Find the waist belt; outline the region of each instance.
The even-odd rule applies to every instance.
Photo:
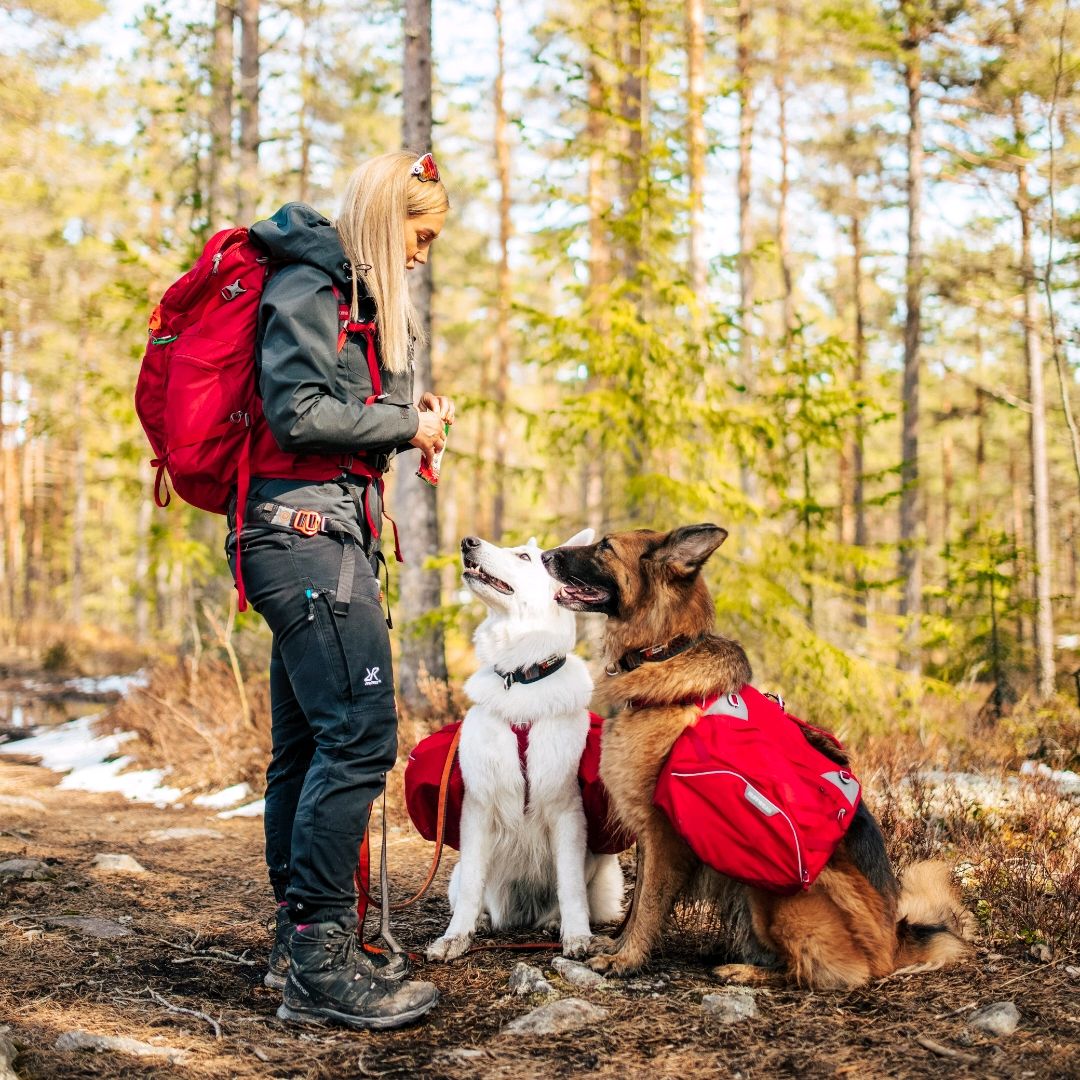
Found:
[[[297,532],[305,536],[326,535],[341,541],[343,549],[333,608],[335,616],[344,616],[348,613],[355,576],[356,544],[365,549],[365,538],[362,530],[354,523],[331,517],[316,511],[293,508],[276,502],[249,502],[246,515],[249,520]]]

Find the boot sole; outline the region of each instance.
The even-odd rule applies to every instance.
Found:
[[[406,1025],[420,1018],[432,1009],[438,1003],[439,997],[437,993],[431,1000],[407,1012],[385,1017],[361,1017],[328,1009],[294,1010],[283,1003],[276,1012],[277,1018],[303,1024],[323,1027],[329,1024],[336,1024],[360,1030],[386,1030]]]
[[[264,977],[263,984],[267,987],[272,989],[283,990],[286,982],[286,975],[278,975],[272,972],[268,971]]]

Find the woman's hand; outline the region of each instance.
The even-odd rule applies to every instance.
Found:
[[[410,444],[419,448],[428,467],[433,468],[435,455],[441,450],[445,442],[444,429],[444,422],[439,412],[430,408],[425,410],[421,402],[418,406],[419,412],[419,426],[414,437],[410,440]],[[434,395],[425,395],[426,398]]]
[[[453,424],[455,412],[453,401],[449,398],[426,392],[421,397],[417,405],[418,410],[422,412],[432,412],[437,413],[441,421],[446,424]]]

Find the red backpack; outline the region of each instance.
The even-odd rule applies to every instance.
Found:
[[[809,888],[847,832],[860,802],[860,784],[849,770],[810,744],[807,730],[843,749],[833,736],[787,714],[781,706],[747,685],[736,694],[718,695],[704,700],[697,723],[687,728],[675,743],[660,773],[653,800],[700,859],[720,873],[750,885],[778,893],[793,893]]]
[[[445,796],[441,791],[441,783],[448,754],[456,754],[456,734],[462,723],[456,720],[420,741],[409,756],[404,775],[406,806],[413,824],[426,840],[438,842],[440,799],[444,798],[442,843],[457,850],[460,846],[460,822],[465,783],[456,757],[446,780]],[[590,728],[579,766],[578,776],[586,820],[588,850],[596,854],[618,854],[633,845],[635,838],[614,824],[606,790],[599,776],[600,751],[603,720],[590,712]],[[519,735],[519,757],[524,757],[523,741]]]
[[[268,257],[243,228],[230,228],[213,235],[193,267],[167,290],[150,317],[149,340],[142,362],[135,392],[135,407],[155,455],[151,463],[157,470],[154,487],[155,503],[165,507],[172,499],[162,476],[166,471],[175,491],[189,504],[214,513],[225,514],[233,491],[237,499],[237,585],[240,611],[247,607],[241,575],[239,538],[251,475],[325,481],[348,471],[380,480],[381,474],[362,459],[349,454],[333,455],[294,454],[279,449],[266,422],[256,387],[254,362],[260,300],[271,269]],[[367,338],[367,360],[373,391],[369,403],[382,393],[372,323],[350,323],[348,306],[335,288],[339,304],[339,353],[350,332],[363,332]]]

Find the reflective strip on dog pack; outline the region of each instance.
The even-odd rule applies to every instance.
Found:
[[[738,692],[703,701],[698,720],[677,739],[658,779],[654,800],[699,859],[726,876],[777,893],[791,893],[810,887],[846,834],[861,796],[861,786],[852,773],[810,744],[805,730],[814,730],[748,685]]]

